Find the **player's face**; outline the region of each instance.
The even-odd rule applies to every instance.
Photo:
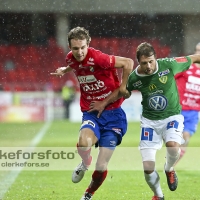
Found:
[[[200,45],[199,43],[196,47],[195,55],[196,54],[200,54]]]
[[[150,75],[154,73],[156,70],[156,60],[154,55],[150,56],[151,57],[147,57],[143,55],[140,58],[139,65],[140,63],[140,66],[138,70],[139,73],[142,74]]]
[[[78,62],[80,62],[84,60],[87,54],[88,50],[88,45],[86,39],[82,40],[77,40],[73,39],[72,38],[71,43],[69,48],[71,49],[73,55]]]

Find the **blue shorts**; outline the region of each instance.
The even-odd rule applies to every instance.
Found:
[[[191,136],[196,132],[199,119],[198,114],[199,116],[199,112],[198,111],[190,110],[182,110],[181,114],[184,116],[184,132],[188,132]]]
[[[106,147],[111,149],[115,149],[115,147],[121,143],[123,137],[127,130],[127,122],[126,115],[122,108],[121,107],[116,109],[110,110],[104,110],[100,116],[101,117],[97,118],[97,112],[87,113],[89,112],[83,112],[82,124],[80,130],[84,128],[90,128],[95,134],[98,139],[98,145],[101,147]]]

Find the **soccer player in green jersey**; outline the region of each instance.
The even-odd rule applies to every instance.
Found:
[[[164,142],[167,148],[166,157],[164,168],[166,175],[169,188],[172,192],[176,190],[178,183],[178,179],[174,169],[174,165],[179,158],[180,154],[180,145],[184,143],[184,140],[182,134],[184,126],[183,124],[184,118],[180,113],[181,111],[181,106],[179,102],[179,96],[176,83],[174,76],[178,73],[188,69],[192,63],[200,63],[200,55],[193,55],[174,58],[168,58],[156,59],[156,53],[151,44],[145,42],[138,45],[136,53],[139,64],[136,68],[130,75],[126,86],[121,85],[119,89],[115,91],[103,101],[101,103],[97,102],[92,102],[90,106],[90,111],[97,110],[99,116],[104,108],[110,103],[122,96],[127,98],[131,95],[131,91],[136,90],[140,91],[142,95],[142,102],[141,102],[143,109],[141,119],[141,138],[139,146],[143,162],[144,174],[145,179],[154,194],[151,200],[163,200],[164,196],[159,182],[160,178],[155,168],[155,159],[157,150],[161,148]]]

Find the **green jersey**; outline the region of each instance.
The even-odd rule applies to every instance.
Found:
[[[142,96],[142,102],[141,102],[143,110],[142,115],[146,118],[153,120],[157,120],[164,119],[173,115],[180,114],[181,110],[181,106],[179,102],[179,96],[176,83],[174,76],[178,73],[186,70],[190,67],[191,63],[190,57],[180,57],[178,58],[166,58],[158,59],[156,64],[157,70],[151,75],[142,75],[137,73],[137,67],[130,75],[128,80],[127,87],[128,91],[137,90],[141,92]]]

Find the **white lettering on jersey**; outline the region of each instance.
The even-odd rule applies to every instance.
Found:
[[[100,96],[95,97],[95,99],[100,99],[105,98],[112,93],[111,92],[110,90],[109,92]]]
[[[78,76],[78,79],[80,84],[89,83],[95,82],[98,80],[93,76],[95,75],[89,75],[87,76]]]
[[[196,100],[188,98],[182,101],[183,106],[184,105],[192,107],[199,107],[199,103],[197,102],[196,101]]]
[[[93,91],[98,90],[104,87],[105,85],[103,81],[98,80],[95,84],[89,84],[91,85],[85,84],[80,86],[84,89],[83,90],[87,92],[88,91]]]
[[[193,76],[189,76],[188,78],[188,82],[200,85],[200,78]]]
[[[186,83],[186,89],[189,90],[193,91],[200,92],[200,85],[198,85],[191,83]]]

